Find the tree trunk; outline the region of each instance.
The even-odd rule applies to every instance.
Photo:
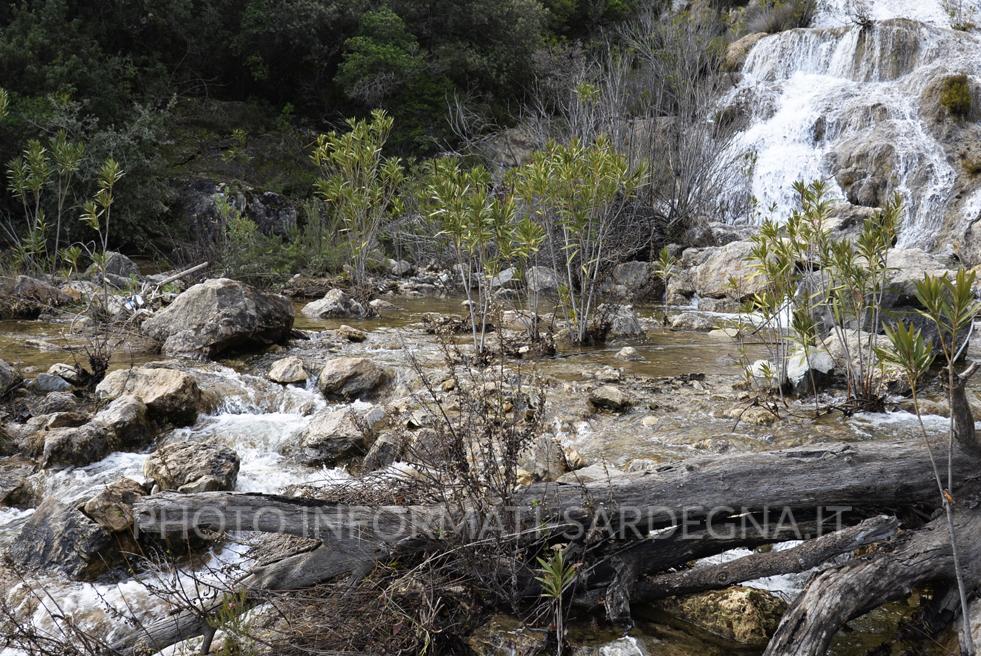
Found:
[[[901,536],[891,550],[883,549],[824,572],[814,578],[784,617],[763,656],[820,656],[825,654],[833,638],[845,623],[887,602],[907,595],[913,587],[934,580],[954,580],[954,565],[945,518],[940,517],[920,529]],[[964,572],[968,584],[973,587],[981,581],[981,512],[961,508],[956,517],[958,540],[968,570]]]

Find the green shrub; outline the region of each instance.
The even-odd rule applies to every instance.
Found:
[[[950,115],[961,118],[965,117],[970,113],[972,102],[970,87],[966,73],[947,77],[942,81],[940,92],[940,104]]]

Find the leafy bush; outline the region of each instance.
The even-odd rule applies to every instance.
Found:
[[[817,0],[769,0],[748,8],[743,16],[743,33],[750,33],[762,32],[773,34],[796,28],[808,27],[812,22],[817,9]]]
[[[952,116],[963,118],[967,117],[971,110],[972,102],[971,91],[967,74],[960,74],[946,77],[941,84],[940,91],[940,105]]]

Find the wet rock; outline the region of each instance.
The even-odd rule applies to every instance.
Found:
[[[656,602],[659,608],[720,638],[753,647],[765,647],[779,624],[780,619],[787,607],[787,603],[765,591],[741,586],[677,598],[672,598]]]
[[[369,312],[361,303],[353,299],[341,289],[332,289],[326,293],[322,299],[309,303],[300,310],[303,315],[313,319],[340,318],[364,318],[368,316]]]
[[[701,313],[695,312],[685,312],[672,318],[671,325],[671,330],[685,331],[708,332],[713,330],[715,326],[714,321],[709,317]]]
[[[806,356],[803,350],[794,353],[787,359],[787,380],[793,391],[799,395],[816,393],[830,385],[833,379],[834,361],[830,354],[823,350],[817,349],[810,349]]]
[[[382,434],[373,442],[366,455],[362,464],[363,471],[369,472],[383,469],[398,460],[403,449],[403,445],[400,439],[392,433],[388,432]]]
[[[367,334],[366,332],[347,325],[341,325],[336,331],[337,336],[348,341],[356,343],[360,343],[367,340]]]
[[[147,494],[147,490],[140,484],[130,478],[121,478],[108,486],[82,505],[82,510],[86,516],[103,528],[113,533],[132,531],[134,526],[133,504],[139,499]]]
[[[637,350],[635,347],[627,346],[618,351],[615,356],[618,359],[626,361],[644,361],[645,359]]]
[[[276,361],[270,368],[268,378],[274,382],[282,384],[298,384],[306,382],[308,376],[305,370],[303,362],[300,358],[294,356],[290,356]]]
[[[523,468],[530,472],[535,481],[554,481],[572,469],[567,461],[563,447],[552,435],[543,435],[535,440],[528,452]]]
[[[177,356],[199,358],[212,358],[227,352],[254,349],[285,342],[290,336],[294,317],[292,304],[284,296],[264,293],[230,279],[211,279],[192,287],[178,296],[172,304],[147,319],[142,326],[143,333],[161,342],[164,353]]]
[[[113,446],[118,449],[127,449],[142,448],[148,444],[154,435],[153,427],[150,420],[147,405],[139,398],[132,395],[124,395],[115,399],[106,407],[98,412],[92,420],[93,424],[103,427],[111,434]]]
[[[777,389],[780,385],[780,368],[774,363],[768,360],[760,360],[753,361],[746,369],[746,373],[751,385],[755,389]]]
[[[29,384],[30,389],[36,393],[40,393],[44,394],[52,392],[62,392],[72,390],[74,386],[59,376],[46,373],[39,373]]]
[[[34,465],[30,462],[19,457],[0,458],[0,505],[10,507],[27,507],[33,504],[35,490],[31,484],[30,476],[34,473]]]
[[[326,363],[318,378],[318,387],[325,397],[331,400],[353,401],[359,399],[368,400],[377,396],[378,390],[392,378],[390,371],[367,358],[346,357],[332,359]]]
[[[61,392],[54,392],[47,394],[42,398],[32,405],[32,410],[35,415],[43,415],[58,412],[65,412],[75,410],[78,406],[78,400],[72,392],[65,391]]]
[[[763,285],[761,277],[756,275],[755,267],[748,259],[753,247],[751,241],[735,241],[720,247],[700,249],[690,249],[684,253],[684,261],[694,262],[690,272],[690,284],[693,291],[701,297],[741,299],[760,291]],[[677,284],[684,280],[684,276],[679,276]]]
[[[519,284],[520,280],[519,274],[515,268],[510,267],[501,271],[489,280],[489,285],[491,289],[513,288]]]
[[[43,307],[54,307],[66,304],[71,301],[70,297],[56,287],[41,280],[22,275],[13,280],[12,295],[23,301],[32,302]]]
[[[588,400],[590,404],[594,409],[619,413],[629,410],[633,403],[631,399],[620,389],[611,385],[606,385],[593,390],[590,394]]]
[[[106,572],[112,565],[121,561],[121,555],[114,539],[108,531],[89,518],[76,507],[64,504],[51,497],[47,497],[27,520],[20,532],[9,547],[8,556],[16,565],[29,570],[54,569],[73,579],[80,580],[91,580]]]
[[[726,51],[723,63],[724,67],[727,71],[735,72],[740,71],[747,58],[749,53],[756,44],[763,38],[768,35],[764,32],[759,32],[746,35],[729,44]]]
[[[558,273],[553,269],[549,267],[539,266],[533,266],[528,268],[525,274],[525,279],[527,286],[529,292],[544,295],[557,294],[561,286],[561,279]]]
[[[369,302],[369,307],[377,313],[397,311],[398,307],[391,303],[383,299],[374,299]]]
[[[19,372],[6,362],[0,359],[0,397],[5,396],[8,392],[21,383],[23,379]]]
[[[608,327],[607,335],[614,338],[623,337],[635,337],[642,336],[646,333],[640,323],[638,316],[631,305],[616,305],[602,304],[597,309],[597,318],[603,325]]]
[[[128,279],[132,277],[138,277],[140,273],[139,267],[128,257],[118,252],[108,251],[106,254],[106,262],[105,264],[106,274],[124,279]],[[91,278],[97,276],[100,272],[97,266],[93,263],[85,272],[85,276]]]
[[[369,406],[361,408],[349,407],[327,409],[314,415],[309,425],[299,436],[297,444],[286,447],[286,452],[309,465],[335,466],[365,455],[370,445],[373,428],[384,418],[384,412],[379,406]]]
[[[546,653],[548,642],[548,635],[544,629],[530,628],[517,619],[511,616],[498,614],[491,617],[488,621],[473,632],[467,640],[467,645],[476,656],[539,656]]]
[[[231,490],[235,487],[240,466],[240,460],[236,452],[228,448],[212,444],[192,442],[180,442],[162,446],[150,455],[144,464],[144,476],[154,482],[156,488],[163,490],[174,490],[185,493]]]
[[[887,266],[891,269],[888,290],[888,298],[884,299],[888,305],[915,305],[916,283],[923,279],[924,274],[940,276],[948,272],[952,278],[955,273],[956,263],[942,256],[929,254],[920,249],[914,248],[892,248],[887,254]]]
[[[44,430],[50,430],[58,428],[73,427],[81,426],[88,422],[88,416],[80,412],[69,411],[51,413],[47,417],[44,424]]]
[[[630,261],[615,265],[610,277],[614,293],[621,298],[632,299],[637,299],[647,296],[651,291],[651,263],[640,261]]]
[[[755,405],[749,406],[742,404],[738,404],[728,409],[727,416],[744,424],[760,426],[768,426],[773,424],[777,421],[778,416],[766,408]],[[700,446],[705,449],[705,444]]]
[[[389,259],[385,261],[389,271],[393,276],[400,277],[404,277],[412,274],[414,270],[413,266],[409,261]]]
[[[81,426],[57,428],[45,432],[43,436],[43,449],[41,464],[44,469],[74,466],[83,466],[102,459],[114,450],[110,432],[105,427],[90,423]]]
[[[85,376],[78,366],[69,365],[65,363],[54,363],[47,371],[48,374],[60,377],[73,386],[80,386],[85,384]]]
[[[202,394],[193,376],[185,372],[168,368],[141,367],[111,372],[97,387],[95,392],[103,398],[114,399],[124,395],[132,395],[141,400],[147,407],[152,418],[156,420],[178,426],[189,425],[195,421],[202,401]]]

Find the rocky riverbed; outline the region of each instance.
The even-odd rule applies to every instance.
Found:
[[[182,594],[198,594],[262,557],[249,534],[232,534],[203,547],[176,572],[127,555],[162,545],[131,541],[133,499],[166,491],[230,490],[289,494],[298,489],[326,489],[371,472],[394,475],[401,471],[397,450],[382,447],[394,429],[426,427],[420,399],[422,374],[447,394],[454,388],[445,357],[446,340],[465,348],[465,337],[438,337],[432,328],[463,312],[461,297],[437,286],[441,273],[401,281],[375,304],[378,313],[368,319],[339,291],[312,302],[257,292],[230,280],[209,280],[149,307],[143,331],[120,334],[107,377],[92,388],[79,379],[75,363],[93,333],[78,326],[77,306],[55,295],[36,318],[1,322],[4,451],[0,463],[0,546],[9,558],[3,573],[10,616],[39,632],[57,636],[66,621],[109,640],[131,629],[132,622],[162,617]],[[514,358],[507,368],[539,383],[547,396],[545,430],[522,462],[522,481],[565,479],[584,482],[616,478],[623,472],[643,472],[694,454],[731,454],[832,441],[849,442],[913,436],[916,417],[897,407],[885,414],[827,414],[815,420],[808,406],[791,400],[779,417],[755,404],[745,385],[745,364],[765,356],[762,344],[732,339],[735,324],[752,325],[752,317],[701,311],[678,285],[667,328],[659,307],[640,304],[620,308],[626,328],[600,348],[560,347],[555,356]],[[804,575],[761,580],[681,603],[652,606],[626,635],[585,622],[571,632],[581,654],[716,654],[759,651],[786,604],[801,588]],[[479,654],[518,653],[542,638],[537,632],[514,629],[505,617],[475,633],[470,646]],[[835,654],[859,654],[892,637],[884,608],[839,639]],[[935,403],[925,425],[938,436],[947,431],[941,403]],[[700,282],[701,261],[686,274],[697,295]],[[0,650],[4,656],[20,653],[11,645]]]

